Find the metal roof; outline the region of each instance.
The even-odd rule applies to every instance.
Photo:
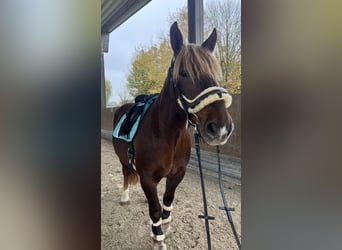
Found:
[[[130,17],[152,0],[102,0],[101,5],[101,33],[110,33],[124,22]]]

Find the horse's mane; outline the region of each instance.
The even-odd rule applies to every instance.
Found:
[[[192,44],[187,45],[183,45],[176,58],[174,66],[173,77],[177,80],[179,76],[181,70],[185,71],[194,83],[200,79],[200,75],[205,74],[217,82],[221,80],[222,76],[221,72],[221,68],[217,60],[211,52],[206,48],[200,45]]]

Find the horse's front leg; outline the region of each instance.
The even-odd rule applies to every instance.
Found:
[[[162,223],[165,224],[170,223],[172,219],[171,215],[171,211],[173,207],[172,204],[174,197],[175,191],[177,187],[184,177],[186,168],[182,167],[178,172],[176,175],[171,176],[167,177],[166,183],[166,187],[165,192],[163,198]]]
[[[162,217],[161,219],[162,212],[157,193],[157,185],[158,183],[152,181],[152,178],[142,176],[141,179],[141,185],[147,199],[149,207],[149,213],[151,220],[152,225],[151,228],[152,233],[151,234],[152,238],[158,242],[162,244],[165,237],[161,226],[162,224]]]

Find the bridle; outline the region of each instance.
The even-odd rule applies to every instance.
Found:
[[[193,99],[188,99],[185,95],[181,94],[179,96],[177,100],[177,102],[182,109],[187,113],[190,114],[194,114],[198,112],[208,105],[209,105],[214,102],[222,100],[225,102],[225,105],[227,109],[231,104],[232,99],[228,92],[223,88],[217,86],[213,86],[205,89]]]
[[[232,103],[232,98],[228,91],[222,87],[216,86],[209,87],[205,89],[201,92],[194,98],[190,99],[183,94],[180,89],[174,77],[173,70],[174,68],[175,58],[172,58],[170,69],[171,71],[171,79],[175,95],[178,91],[177,103],[182,110],[186,113],[188,118],[190,115],[194,115],[201,110],[214,102],[218,101],[223,100],[227,109]]]
[[[171,72],[171,79],[173,86],[174,92],[178,91],[178,95],[177,102],[180,108],[186,113],[188,121],[194,128],[194,136],[195,146],[198,162],[201,184],[204,213],[198,216],[198,217],[205,220],[206,235],[207,235],[208,250],[211,250],[211,243],[209,225],[209,220],[214,220],[214,217],[208,215],[208,211],[207,204],[204,181],[202,168],[200,154],[199,138],[200,136],[198,129],[199,121],[196,113],[212,103],[218,101],[223,100],[227,109],[231,105],[232,99],[231,95],[227,91],[227,90],[218,86],[209,87],[205,89],[194,98],[192,99],[187,98],[181,91],[176,82],[174,78],[173,71],[175,59],[173,57],[172,59],[170,68]],[[241,243],[235,228],[230,212],[235,210],[234,208],[230,208],[227,203],[224,192],[222,182],[221,172],[220,157],[220,150],[218,145],[217,148],[218,172],[219,186],[224,207],[219,207],[219,209],[226,211],[226,214],[234,235],[238,248],[241,249]],[[196,122],[192,122],[190,118],[191,115],[195,116],[197,120]]]

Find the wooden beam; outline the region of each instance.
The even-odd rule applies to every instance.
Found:
[[[106,54],[109,50],[109,34],[111,34],[107,32],[103,32],[102,34],[101,32],[101,52],[106,52]]]
[[[101,110],[105,109],[106,107],[106,102],[105,85],[105,80],[104,63],[104,54],[102,51],[101,56]]]

